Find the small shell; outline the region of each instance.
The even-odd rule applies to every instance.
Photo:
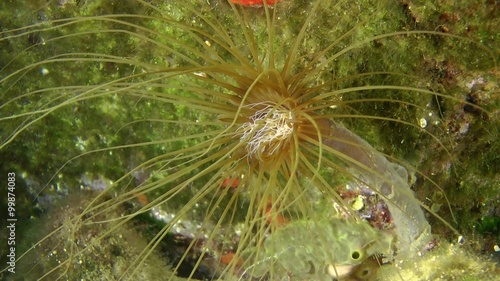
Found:
[[[351,275],[356,267],[352,265],[334,265],[330,264],[327,269],[328,274],[332,277],[335,278],[339,279],[341,278],[345,278]]]

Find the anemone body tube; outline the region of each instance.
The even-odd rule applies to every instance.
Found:
[[[344,159],[349,165],[350,172],[354,174],[358,179],[367,185],[383,197],[391,213],[395,226],[395,230],[397,238],[397,259],[413,258],[431,239],[430,226],[426,219],[419,202],[415,197],[408,183],[408,175],[406,169],[402,166],[389,162],[386,157],[376,150],[367,142],[343,126],[330,120],[330,128],[329,137],[323,138],[323,143],[338,152],[339,157]]]

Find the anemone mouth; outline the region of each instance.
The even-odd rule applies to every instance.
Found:
[[[265,161],[273,157],[274,153],[287,153],[291,145],[294,133],[296,129],[294,123],[295,118],[292,110],[281,108],[276,108],[272,105],[264,105],[264,107],[255,111],[255,113],[250,117],[250,121],[243,123],[237,131],[241,132],[240,141],[246,143],[247,154],[249,158],[256,158],[261,161]],[[254,104],[249,107],[255,107],[259,105]]]

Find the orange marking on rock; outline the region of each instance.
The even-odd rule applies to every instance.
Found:
[[[149,201],[146,195],[142,193],[135,193],[135,195],[138,200],[142,206],[148,205]]]
[[[239,179],[237,178],[233,178],[229,177],[225,179],[224,179],[221,185],[222,189],[229,187],[230,189],[234,189],[234,188],[238,187],[239,183]]]
[[[236,255],[234,253],[230,252],[227,253],[221,256],[220,260],[222,264],[229,265],[236,257]],[[241,266],[243,264],[243,260],[241,258],[237,258],[236,264],[237,266]]]
[[[280,227],[287,224],[290,220],[278,213],[279,214],[274,214],[271,212],[273,208],[272,207],[273,205],[271,200],[268,200],[268,201],[264,215],[266,219],[267,224],[272,225],[275,227]]]
[[[233,3],[238,4],[244,6],[260,6],[264,5],[264,0],[231,0]],[[267,0],[266,3],[268,6],[273,5],[282,0]]]

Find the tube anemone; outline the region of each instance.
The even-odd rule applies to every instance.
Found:
[[[394,273],[382,269],[379,278],[412,279],[412,266],[422,255],[431,257],[436,241],[431,235],[431,225],[444,229],[440,241],[459,233],[447,194],[453,189],[445,185],[455,166],[464,129],[452,129],[465,123],[452,120],[467,107],[473,119],[490,133],[480,141],[484,145],[499,133],[485,121],[498,122],[491,96],[495,91],[496,52],[461,34],[439,32],[429,27],[415,28],[410,7],[386,1],[277,1],[256,7],[240,6],[237,1],[136,1],[121,6],[106,2],[99,6],[63,2],[46,9],[46,16],[31,25],[10,20],[0,40],[3,45],[1,77],[1,154],[19,157],[19,164],[10,164],[42,214],[40,218],[31,214],[33,207],[24,201],[25,217],[36,217],[32,227],[46,230],[41,238],[23,234],[35,242],[20,248],[17,265],[25,279],[53,279],[236,280],[287,280],[376,279],[379,267],[402,268]],[[446,74],[432,75],[437,70],[436,61],[452,61],[469,82],[471,94],[468,99],[444,79],[456,74],[449,65]],[[420,200],[426,196],[450,209],[438,214]],[[494,274],[471,269],[469,274]],[[362,204],[352,208],[353,199]],[[8,275],[10,266],[1,272]]]

